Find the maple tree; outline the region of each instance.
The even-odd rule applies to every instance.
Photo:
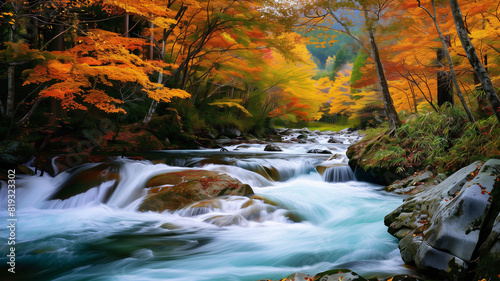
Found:
[[[38,93],[42,97],[52,97],[61,101],[63,108],[67,110],[75,109],[86,110],[88,103],[106,112],[112,113],[125,112],[119,105],[122,101],[107,94],[104,89],[100,89],[97,85],[113,86],[117,83],[129,83],[139,85],[141,91],[154,100],[168,102],[174,97],[188,98],[190,94],[181,90],[167,88],[160,84],[151,82],[148,75],[156,71],[162,71],[163,65],[156,65],[151,62],[145,61],[130,52],[141,48],[144,43],[142,39],[122,37],[117,34],[101,30],[88,30],[86,36],[78,38],[78,44],[73,48],[61,53],[61,59],[54,59],[38,65],[34,69],[25,72],[28,76],[23,85],[35,83],[45,83],[46,87]]]
[[[305,17],[309,19],[306,23],[316,25],[323,21],[327,21],[330,26],[337,22],[340,26],[337,30],[346,34],[353,38],[373,59],[384,104],[385,113],[390,125],[387,133],[391,133],[402,124],[394,106],[394,103],[390,93],[384,68],[381,60],[378,46],[375,38],[375,34],[378,27],[379,20],[383,17],[392,1],[325,1],[317,0],[319,1],[306,2],[307,11]],[[362,22],[366,37],[364,38],[357,36],[351,28],[356,25],[355,20],[358,20]],[[354,10],[358,14],[353,14]]]

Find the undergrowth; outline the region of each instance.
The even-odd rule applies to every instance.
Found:
[[[500,158],[500,127],[495,117],[479,120],[474,124],[467,121],[465,115],[460,111],[454,108],[448,108],[439,113],[434,112],[423,115],[412,115],[407,117],[403,125],[395,131],[394,136],[382,136],[384,129],[382,128],[368,130],[363,141],[363,165],[369,168],[387,168],[401,174],[408,170],[416,171],[428,168],[438,172],[452,173],[460,168],[478,160],[484,161],[491,158]]]

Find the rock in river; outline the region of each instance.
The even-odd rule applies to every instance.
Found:
[[[491,159],[481,166],[480,162],[474,163],[460,170],[436,186],[407,199],[404,204],[385,217],[385,224],[389,226],[389,232],[400,239],[399,246],[403,260],[408,263],[413,263],[424,272],[433,274],[437,277],[461,280],[469,280],[473,277],[469,275],[476,265],[476,260],[483,261],[488,257],[499,262],[499,243],[498,233],[498,224],[496,220],[500,211],[500,159]],[[487,280],[493,276],[480,276]],[[499,271],[493,277],[497,278]]]
[[[166,210],[174,210],[179,209],[189,204],[206,199],[226,195],[238,195],[245,196],[253,193],[252,189],[249,185],[241,183],[239,180],[233,178],[226,174],[212,171],[200,170],[185,170],[178,172],[172,172],[158,175],[150,179],[146,185],[149,190],[149,196],[143,201],[139,207],[139,211],[149,211],[162,212]]]

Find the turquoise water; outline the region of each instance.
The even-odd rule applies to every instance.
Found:
[[[142,161],[124,161],[120,171],[122,179],[110,200],[103,204],[100,195],[108,187],[108,183],[63,202],[46,200],[68,176],[63,173],[56,177],[33,177],[18,179],[16,249],[16,280],[240,280],[279,279],[296,272],[312,274],[335,268],[349,268],[366,277],[376,275],[383,276],[410,272],[403,265],[397,246],[397,240],[388,234],[383,222],[383,217],[402,203],[402,198],[380,191],[380,186],[355,181],[341,182],[326,182],[314,169],[314,165],[324,160],[317,157],[303,165],[306,155],[280,156],[279,160],[246,157],[244,161],[273,166],[278,170],[286,170],[286,181],[272,182],[246,169],[225,165],[210,164],[204,167],[211,170],[225,171],[253,186],[256,194],[275,202],[277,207],[259,201],[246,209],[241,206],[250,199],[243,197],[221,198],[218,207],[200,214],[184,211],[157,213],[142,213],[135,211],[145,194],[143,185],[152,175],[167,171],[187,169]],[[210,222],[210,218],[218,216],[236,217],[235,224],[220,227]],[[11,280],[13,275],[7,272],[6,254],[0,258],[2,280]],[[4,185],[0,191],[1,206],[5,206],[6,189]],[[9,237],[8,228],[0,228],[0,237]],[[7,222],[7,211],[2,208],[0,220]],[[1,253],[7,253],[8,247],[5,242],[0,247]]]

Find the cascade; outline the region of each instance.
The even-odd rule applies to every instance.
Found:
[[[356,181],[348,166],[327,169],[322,177],[314,168],[328,159],[328,155],[306,155],[304,151],[315,147],[312,143],[298,147],[287,147],[283,153],[256,153],[263,148],[256,145],[223,154],[217,151],[169,152],[169,165],[144,161],[120,160],[113,174],[96,181],[85,181],[85,189],[79,185],[76,192],[68,182],[78,182],[70,172],[62,172],[57,177],[21,176],[16,180],[16,215],[22,220],[16,238],[16,257],[19,261],[18,280],[163,280],[167,278],[181,281],[196,280],[205,281],[228,280],[252,281],[262,279],[280,279],[295,271],[312,274],[331,269],[347,267],[365,276],[404,274],[412,274],[400,258],[396,239],[388,234],[383,223],[384,216],[401,204],[402,197],[385,194],[368,183]],[[256,196],[225,196],[195,203],[178,210],[159,213],[137,211],[139,205],[146,196],[145,183],[155,175],[189,169],[186,165],[208,170],[223,172],[251,186]],[[0,190],[0,209],[7,209],[7,184],[2,184]],[[9,229],[0,227],[0,237],[9,237]],[[0,213],[0,220],[7,221],[7,211]],[[154,152],[160,160],[165,156],[165,152]],[[5,256],[0,258],[0,264],[7,264]],[[67,194],[60,199],[54,198],[55,194]],[[175,160],[175,153],[179,154],[183,160]],[[89,165],[83,169],[93,169],[97,165]],[[68,192],[59,190],[64,186],[69,188]],[[340,148],[335,152],[346,155]],[[188,159],[188,154],[197,155]]]
[[[328,182],[343,182],[352,181],[356,180],[355,176],[351,168],[347,165],[342,165],[340,166],[336,166],[327,168],[324,172],[323,177],[324,180]]]

